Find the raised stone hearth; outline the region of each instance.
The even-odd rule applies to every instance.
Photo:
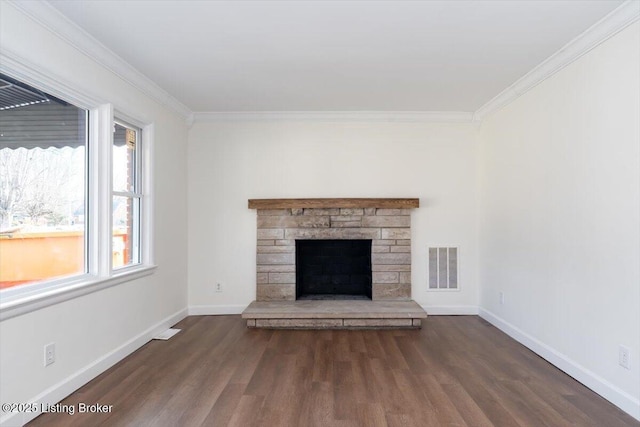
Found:
[[[251,328],[324,329],[398,328],[420,328],[422,319],[428,317],[423,309],[413,301],[363,301],[359,300],[343,301],[279,301],[263,302],[255,301],[243,312],[242,317],[247,320],[247,326]]]
[[[411,298],[411,249],[410,210],[418,207],[418,199],[267,199],[249,201],[249,207],[257,209],[256,302],[252,303],[243,314],[250,327],[327,328],[380,327],[419,327],[421,318],[427,315]],[[365,297],[368,301],[343,301],[345,297],[336,286],[335,301],[327,301],[331,297],[323,294],[318,301],[296,301],[301,295],[300,287],[296,288],[296,241],[321,240],[370,240],[371,255],[370,289]],[[397,310],[390,310],[388,305],[380,312],[380,306],[373,303],[398,301]],[[353,317],[346,309],[352,305],[360,307],[357,316]],[[257,308],[262,309],[267,317],[246,317],[254,314]],[[339,284],[338,276],[320,275]],[[300,316],[301,310],[311,310],[309,316]],[[277,302],[282,303],[288,310],[278,310]],[[411,304],[411,316],[406,315],[407,304]],[[292,316],[279,317],[285,312],[293,312]],[[331,317],[321,317],[326,312],[334,313]],[[264,303],[268,303],[269,310],[264,311]],[[370,317],[361,315],[370,312]],[[423,316],[413,314],[421,312]]]

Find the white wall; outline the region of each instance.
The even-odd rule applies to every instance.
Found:
[[[141,343],[155,326],[186,313],[187,299],[186,276],[187,272],[186,197],[186,146],[187,128],[182,117],[161,106],[21,13],[11,5],[3,2],[0,17],[0,47],[3,52],[13,52],[44,71],[47,76],[100,99],[110,102],[127,113],[155,126],[154,156],[155,172],[155,224],[154,228],[157,270],[153,275],[137,280],[126,282],[107,289],[3,321],[0,325],[0,397],[1,402],[28,402],[37,396],[63,397],[60,393],[91,378],[100,369],[117,359],[118,355],[131,350]],[[43,346],[50,342],[56,342],[57,360],[53,365],[43,368]],[[20,424],[23,417],[17,416],[9,420],[8,425]]]
[[[640,35],[640,24],[635,23],[519,98],[484,122],[481,131],[481,247],[480,270],[482,314],[603,395],[639,418],[640,378]],[[618,347],[621,343],[632,350],[632,370],[618,366]],[[505,304],[499,304],[499,292],[504,292]]]
[[[412,273],[413,299],[432,310],[477,311],[476,199],[476,129],[468,124],[370,123],[302,121],[270,121],[266,122],[196,122],[189,132],[189,303],[192,313],[239,312],[255,298],[256,266],[256,212],[247,208],[249,198],[380,197],[419,197],[421,206],[412,213]],[[427,292],[427,245],[456,245],[460,247],[460,292]],[[214,293],[213,288],[217,281],[223,285],[223,293]]]

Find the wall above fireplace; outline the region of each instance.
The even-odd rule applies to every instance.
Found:
[[[312,240],[343,240],[364,239],[371,240],[372,300],[411,300],[411,243],[410,210],[419,206],[419,199],[262,199],[249,201],[249,208],[257,208],[257,254],[256,301],[296,300],[296,266],[295,243],[297,239]]]

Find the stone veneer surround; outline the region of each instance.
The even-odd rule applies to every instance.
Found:
[[[279,209],[257,209],[257,301],[296,300],[295,239],[372,239],[372,300],[377,301],[392,300],[407,301],[411,300],[411,248],[410,209],[367,208],[301,208]]]

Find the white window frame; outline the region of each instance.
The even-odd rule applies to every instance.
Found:
[[[145,179],[143,179],[143,171],[145,170],[144,145],[144,131],[142,127],[121,119],[118,113],[113,120],[114,126],[114,130],[116,124],[136,131],[136,141],[134,162],[135,162],[133,179],[134,183],[134,191],[116,191],[111,188],[112,202],[114,197],[128,197],[134,199],[138,199],[138,211],[134,220],[135,227],[131,230],[135,246],[134,250],[135,254],[131,263],[116,269],[111,265],[112,272],[118,272],[135,267],[142,264],[142,251],[143,217],[145,193],[144,188]],[[112,233],[113,231],[113,224],[111,221]],[[113,153],[113,144],[111,153]]]
[[[143,121],[105,101],[88,96],[55,78],[28,67],[10,58],[2,56],[2,65],[0,72],[68,102],[79,108],[89,110],[86,171],[86,201],[87,213],[85,231],[85,273],[10,288],[0,292],[0,321],[152,274],[155,269],[152,235],[153,224],[152,205],[152,153],[154,133],[154,125]],[[140,212],[139,216],[140,250],[139,263],[112,270],[112,159],[114,111],[118,119],[141,130],[141,148],[138,154],[140,163]]]

